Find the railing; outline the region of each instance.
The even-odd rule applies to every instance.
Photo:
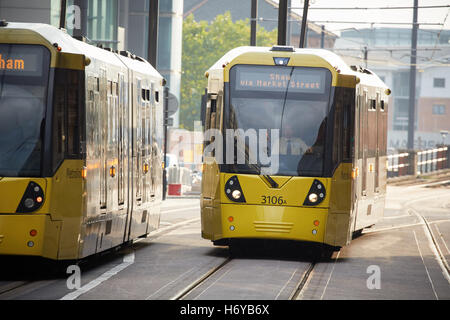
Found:
[[[417,166],[417,170],[418,174],[426,173],[444,169],[448,167],[448,147],[443,147],[424,151],[417,152],[418,159]]]
[[[389,155],[388,158],[388,175],[387,173],[388,178],[393,177],[399,176],[406,175],[409,170],[409,153],[398,153],[400,154]]]
[[[433,149],[417,151],[403,151],[396,154],[388,155],[387,174],[388,178],[410,175],[416,176],[421,174],[428,173],[450,168],[450,148],[447,146],[440,146]]]

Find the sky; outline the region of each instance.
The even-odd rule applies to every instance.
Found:
[[[412,23],[413,19],[413,9],[365,10],[337,10],[337,8],[355,8],[386,7],[413,7],[415,0],[313,0],[309,0],[308,20],[312,22],[321,21],[351,21],[382,22],[397,22]],[[443,25],[420,25],[421,29],[440,29],[450,30],[450,7],[446,8],[419,8],[418,15],[418,23],[446,23]],[[342,30],[355,28],[359,29],[364,28],[370,28],[371,24],[359,24],[327,23],[317,22],[321,25],[324,24],[327,29],[339,35],[339,31]],[[446,6],[450,5],[450,0],[419,0],[419,6],[429,6],[442,5]],[[303,0],[292,0],[292,8],[300,14],[303,12]],[[373,27],[392,27],[411,28],[411,25],[396,25],[374,24]],[[315,9],[315,8],[336,8],[335,10]]]

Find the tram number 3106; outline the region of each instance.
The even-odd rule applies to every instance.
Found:
[[[262,195],[261,198],[261,203],[263,204],[267,204],[280,205],[287,204],[286,200],[285,199],[284,201],[282,196],[276,197],[278,196],[268,196]]]

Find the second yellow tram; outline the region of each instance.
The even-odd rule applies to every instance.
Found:
[[[352,238],[352,234],[372,225],[383,217],[386,187],[386,154],[388,99],[390,91],[380,78],[370,71],[359,67],[349,66],[337,55],[325,50],[303,49],[281,46],[271,47],[242,47],[231,50],[207,71],[208,84],[202,106],[202,113],[206,137],[201,202],[202,237],[211,240],[217,245],[230,245],[230,239],[281,239],[314,242],[336,248],[347,245]],[[276,163],[267,169],[267,158]],[[263,150],[266,159],[260,159]]]

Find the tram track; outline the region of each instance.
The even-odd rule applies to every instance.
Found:
[[[292,293],[288,300],[301,300],[301,298],[305,288],[306,288],[307,284],[311,278],[314,268],[317,262],[313,261],[306,270],[303,274],[295,289]]]
[[[13,281],[11,282],[10,282],[0,286],[0,300],[2,300],[4,296],[5,296],[9,293],[22,287],[32,282],[33,281]]]
[[[29,293],[34,291],[52,284],[60,280],[61,279],[54,279],[52,280],[20,281],[14,282],[8,285],[0,287],[0,300],[7,300],[16,299]]]
[[[416,210],[414,208],[408,207],[408,210],[412,213],[417,216],[418,219],[422,221],[421,223],[424,227],[424,232],[428,239],[430,244],[430,248],[434,254],[446,278],[450,282],[450,267],[444,254],[441,249],[435,236],[432,231],[430,224],[427,219]]]
[[[407,202],[405,205],[407,212],[416,216],[420,222],[419,224],[424,226],[424,232],[429,241],[430,248],[435,256],[438,263],[442,270],[443,274],[450,284],[450,266],[444,254],[441,249],[439,244],[432,230],[431,225],[432,222],[428,221],[425,216],[418,212],[413,206],[414,203],[419,202],[425,200],[441,197],[440,195],[434,195],[432,196],[420,197],[420,198]],[[440,185],[444,185],[448,184],[450,180],[440,181],[433,183],[420,186],[424,187]]]
[[[229,257],[218,265],[212,268],[207,272],[174,295],[170,300],[185,300],[196,299],[211,287],[230,271],[225,269],[230,263],[236,259]],[[285,297],[288,300],[301,300],[305,290],[312,277],[314,268],[319,261],[315,260],[304,266],[299,266],[292,276],[278,293],[277,297],[284,292],[285,288],[289,286],[293,286],[293,290],[289,295],[289,292],[285,293]],[[299,279],[294,276],[299,270],[303,271]],[[203,286],[207,287],[199,294],[198,289]],[[229,299],[228,297],[224,297],[225,299]]]
[[[219,265],[209,270],[209,271],[193,282],[180,291],[174,296],[169,300],[182,300],[191,293],[197,288],[203,284],[214,275],[219,273],[227,265],[233,260],[231,257],[228,257]]]

